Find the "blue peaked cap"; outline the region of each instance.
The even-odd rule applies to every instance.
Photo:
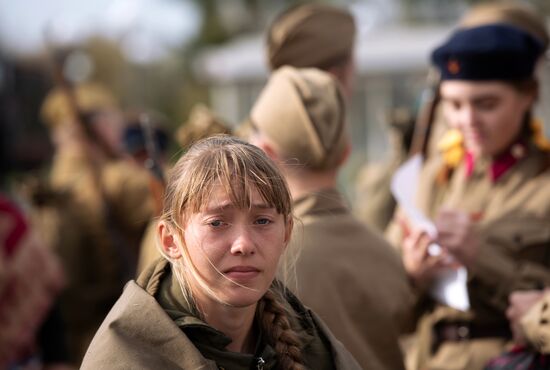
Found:
[[[539,39],[516,27],[503,24],[490,24],[456,31],[445,43],[434,50],[431,56],[432,63],[440,70],[442,80],[519,80],[528,78],[532,76],[537,62],[544,52],[544,45]]]

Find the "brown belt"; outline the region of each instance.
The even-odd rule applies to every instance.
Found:
[[[482,325],[469,322],[438,322],[433,329],[432,353],[435,353],[440,345],[444,342],[449,341],[462,341],[474,339],[489,338],[495,338],[512,339],[512,334],[509,325],[504,323],[501,325]]]

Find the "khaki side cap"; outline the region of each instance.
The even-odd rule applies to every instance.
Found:
[[[349,11],[331,6],[319,4],[307,4],[289,9],[274,20],[267,33],[267,57],[271,68],[275,69],[285,65],[291,65],[297,67],[313,67],[325,69],[352,56],[356,30],[354,19]]]
[[[273,141],[289,164],[296,163],[312,169],[321,169],[334,168],[340,161],[346,149],[348,142],[345,124],[345,105],[339,84],[330,74],[317,69],[297,69],[288,65],[274,72],[253,107],[251,113],[251,119],[254,125],[271,140]]]

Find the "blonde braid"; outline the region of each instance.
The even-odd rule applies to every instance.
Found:
[[[292,329],[287,312],[281,302],[283,297],[271,288],[265,294],[260,302],[258,311],[262,328],[270,343],[276,350],[280,364],[280,368],[284,370],[305,370],[306,368],[303,363],[302,356],[302,343],[297,333]]]

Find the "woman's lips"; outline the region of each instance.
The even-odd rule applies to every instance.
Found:
[[[259,269],[251,266],[235,266],[225,271],[224,274],[231,279],[236,280],[248,280],[254,278],[259,275],[260,271]]]

